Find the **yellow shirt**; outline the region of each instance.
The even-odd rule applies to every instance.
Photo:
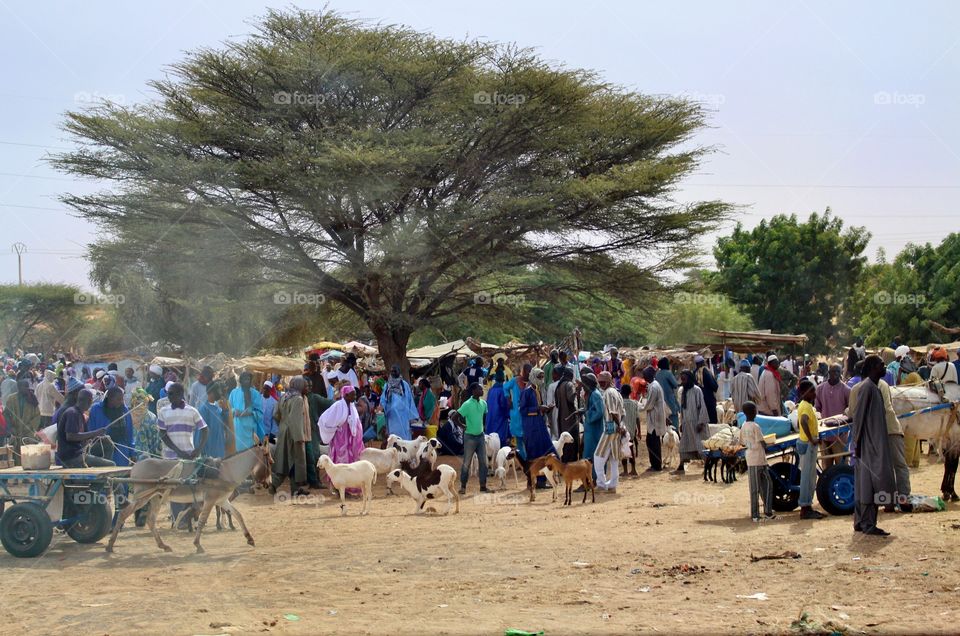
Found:
[[[805,400],[800,402],[797,408],[799,433],[799,440],[805,442],[812,441],[806,437],[802,424],[804,414],[808,417],[807,425],[813,437],[813,441],[817,441],[819,437],[818,422],[814,406]]]

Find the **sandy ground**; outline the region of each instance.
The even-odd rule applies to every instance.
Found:
[[[482,496],[472,480],[458,516],[411,516],[412,502],[407,496],[385,497],[382,479],[369,516],[358,517],[359,502],[349,502],[345,519],[329,495],[298,503],[276,502],[267,493],[241,496],[237,502],[258,544],[248,547],[239,532],[211,530],[205,537],[206,554],[195,555],[190,536],[164,528],[163,535],[175,552],[160,553],[146,529],[124,529],[114,555],[105,554],[102,543],[84,547],[59,534],[49,552],[35,560],[19,560],[0,552],[1,612],[5,633],[149,634],[326,633],[398,634],[402,633],[499,634],[509,627],[553,633],[801,633],[847,629],[851,633],[958,633],[960,508],[955,504],[943,513],[881,516],[881,526],[894,533],[888,540],[853,534],[851,517],[800,522],[797,511],[760,525],[750,522],[746,477],[732,485],[706,484],[694,470],[682,478],[661,474],[622,481],[618,494],[599,494],[595,503],[564,508],[543,490],[532,505],[508,483],[508,490]],[[943,467],[925,456],[913,475],[915,492],[935,495]],[[800,559],[751,562],[750,556],[798,551]],[[740,598],[764,592],[769,600]],[[805,612],[804,626],[794,623]]]

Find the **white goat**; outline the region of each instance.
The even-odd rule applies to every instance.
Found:
[[[457,471],[451,466],[444,464],[428,472],[421,466],[416,475],[412,475],[401,469],[397,469],[388,473],[388,482],[399,481],[402,486],[414,500],[415,504],[414,514],[422,513],[428,499],[438,499],[441,494],[446,497],[447,507],[444,514],[449,514],[451,507],[456,503],[455,514],[460,512],[460,500],[456,485]]]
[[[560,434],[558,439],[553,441],[554,446],[556,450],[558,456],[562,456],[565,446],[570,443],[574,441],[572,436],[569,432],[565,431]]]
[[[440,441],[435,438],[430,438],[427,443],[422,445],[419,450],[417,456],[417,465],[421,462],[426,462],[430,467],[432,469],[436,467],[438,459],[438,450],[441,445]]]
[[[516,462],[514,458],[516,450],[509,446],[503,446],[498,452],[496,458],[496,464],[495,475],[500,481],[500,488],[505,488],[505,480],[508,467],[512,467],[515,483],[515,487],[519,490],[519,484],[516,467]]]
[[[341,514],[346,516],[345,493],[347,488],[361,488],[363,504],[360,514],[364,515],[368,514],[368,504],[372,496],[372,488],[377,476],[377,469],[370,461],[361,460],[348,464],[335,464],[328,455],[322,455],[318,461],[318,468],[324,469],[334,488],[339,491],[341,502]]]
[[[394,469],[398,468],[400,464],[400,454],[397,448],[391,447],[386,449],[366,448],[361,452],[359,459],[368,461],[375,466],[378,475],[384,475]],[[388,483],[387,489],[390,494],[395,494]]]
[[[495,465],[496,458],[501,448],[501,441],[498,433],[484,434],[488,470]],[[470,471],[471,476],[476,476],[478,472],[478,463],[475,456],[472,456]]]
[[[666,432],[662,437],[661,442],[661,448],[662,466],[666,467],[679,460],[679,436],[672,426],[668,426]]]
[[[415,466],[418,461],[418,453],[423,444],[427,443],[427,439],[424,435],[419,436],[413,440],[404,440],[396,434],[390,434],[387,439],[387,448],[395,447],[400,453],[399,461],[406,461],[410,462]]]

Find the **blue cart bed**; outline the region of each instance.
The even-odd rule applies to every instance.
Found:
[[[118,501],[110,479],[128,477],[130,467],[64,468],[55,466],[45,470],[25,470],[21,467],[0,469],[0,541],[9,554],[19,557],[32,557],[41,555],[51,543],[54,526],[61,528],[74,540],[81,543],[93,543],[104,537],[112,528]]]

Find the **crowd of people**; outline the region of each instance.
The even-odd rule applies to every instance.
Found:
[[[566,350],[553,350],[541,368],[532,362],[510,365],[505,354],[470,358],[456,377],[414,376],[412,386],[396,364],[386,374],[360,370],[352,353],[335,362],[322,362],[316,353],[308,357],[302,375],[286,379],[273,375],[255,388],[251,372],[216,371],[207,366],[187,385],[175,370],[150,364],[141,382],[133,366],[120,371],[115,364],[94,372],[61,356],[47,359],[37,354],[7,356],[1,388],[0,441],[9,441],[17,452],[23,438],[57,438],[57,461],[64,466],[126,466],[144,457],[194,460],[200,457],[221,458],[260,443],[275,443],[272,491],[288,481],[294,495],[323,487],[316,466],[322,450],[337,464],[357,461],[366,444],[385,446],[391,434],[405,441],[425,432],[437,436],[443,453],[462,457],[461,492],[466,492],[471,459],[477,458],[480,491],[487,491],[486,435],[494,433],[526,463],[557,451],[554,442],[565,434],[573,442],[563,445],[560,461],[591,460],[598,491],[615,493],[622,475],[636,478],[641,438],[651,474],[664,470],[661,443],[670,428],[679,436],[679,461],[674,473],[682,475],[688,462],[703,459],[710,424],[718,424],[718,403],[725,402],[744,417],[740,441],[746,448],[753,520],[760,520],[758,500],[763,499],[766,517],[772,516],[765,447],[756,418],[787,416],[792,402],[797,408],[801,519],[822,517],[813,507],[819,453],[827,450],[827,466],[849,441],[845,435],[821,450],[818,420],[846,414],[852,419],[858,482],[857,530],[878,534],[875,509],[859,503],[862,489],[895,494],[886,507],[909,510],[910,484],[902,430],[891,403],[890,387],[925,381],[948,354],[936,347],[917,365],[909,349],[897,342],[887,360],[868,354],[858,339],[840,364],[768,352],[738,358],[730,349],[708,359],[696,355],[687,369],[667,358],[621,359],[615,347],[583,361]],[[960,355],[945,373],[944,381],[957,381]],[[865,469],[873,478],[859,479]]]

